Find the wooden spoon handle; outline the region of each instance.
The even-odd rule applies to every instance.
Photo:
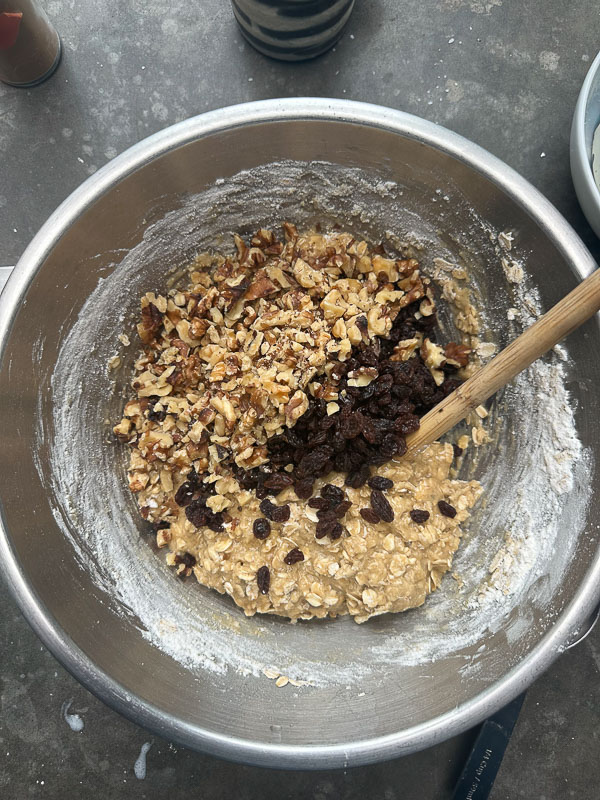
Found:
[[[565,297],[488,363],[422,418],[419,430],[407,437],[408,451],[415,451],[433,442],[459,422],[473,409],[482,403],[566,336],[582,324],[600,309],[600,269],[597,269]]]

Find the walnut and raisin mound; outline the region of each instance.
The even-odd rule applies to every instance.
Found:
[[[317,547],[341,548],[358,521],[383,529],[396,518],[393,506],[384,493],[393,489],[394,481],[373,472],[406,453],[406,436],[419,427],[419,418],[457,387],[470,352],[465,344],[435,342],[436,311],[432,287],[414,258],[395,259],[344,232],[299,234],[293,225],[285,222],[283,239],[262,228],[246,243],[236,234],[233,255],[200,255],[189,270],[189,286],[160,295],[149,291],[142,299],[138,334],[144,347],[135,364],[134,397],[126,404],[123,418],[113,432],[131,447],[129,487],[136,494],[143,517],[155,525],[158,545],[171,547],[170,561],[182,576],[194,572],[207,583],[205,561],[226,564],[244,537],[248,547],[262,549],[255,570],[250,557],[227,567],[247,581],[244,596],[264,595],[271,604],[280,581],[270,554],[285,539],[281,565],[310,577],[312,546],[283,536],[299,502],[306,502]],[[206,554],[192,548],[179,534],[185,527],[217,537]],[[305,595],[310,614],[316,606],[317,581]],[[354,508],[352,499],[368,481],[370,493]],[[442,499],[437,512],[449,520],[454,508]],[[223,588],[244,606],[231,583],[224,579]],[[342,474],[341,486],[323,479],[334,473]],[[330,614],[345,613],[329,602]]]
[[[365,465],[379,463],[403,451],[405,435],[418,427],[418,417],[457,385],[449,374],[465,363],[467,348],[452,343],[444,350],[434,343],[435,307],[430,282],[421,276],[416,259],[389,259],[346,233],[299,235],[293,224],[284,224],[285,240],[280,242],[271,231],[260,229],[248,245],[237,235],[235,256],[200,256],[190,271],[190,287],[161,296],[150,292],[143,297],[138,332],[145,349],[135,365],[134,398],[114,432],[133,447],[129,488],[140,494],[158,481],[165,494],[141,509],[151,522],[170,518],[181,504],[172,491],[187,467],[217,488],[206,507],[217,515],[228,507],[227,492],[236,491],[236,485],[275,495],[291,482],[298,486],[299,497],[310,497],[310,480],[334,469],[350,474],[349,485],[358,485],[367,476]]]
[[[261,494],[278,494],[288,483],[293,483],[300,498],[310,497],[313,481],[333,470],[345,474],[348,485],[358,489],[370,476],[369,465],[376,466],[406,452],[406,436],[418,429],[420,417],[452,392],[460,383],[455,376],[458,366],[443,356],[444,351],[431,341],[435,315],[420,316],[418,306],[412,303],[397,314],[387,339],[374,337],[368,345],[362,343],[353,349],[348,360],[336,363],[329,373],[330,381],[334,382],[338,398],[334,409],[317,394],[310,399],[307,409],[295,426],[271,437],[267,442],[270,469],[259,468],[236,475],[240,484]],[[422,347],[405,359],[406,342],[420,339],[428,346],[430,352],[443,353],[431,368],[422,358]],[[286,481],[279,485],[279,475]]]

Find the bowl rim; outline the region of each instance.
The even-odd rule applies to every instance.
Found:
[[[123,715],[162,736],[209,754],[248,764],[293,769],[317,769],[354,766],[391,759],[435,744],[474,726],[517,696],[569,645],[569,638],[582,627],[600,599],[600,549],[596,552],[576,594],[535,648],[503,677],[466,702],[419,725],[379,737],[331,745],[290,745],[262,743],[216,733],[188,723],[133,695],[91,661],[58,624],[29,583],[16,558],[4,518],[0,514],[0,571],[24,616],[45,645],[69,672],[96,696]],[[46,257],[64,233],[90,205],[122,179],[159,156],[195,140],[232,129],[258,123],[321,120],[374,127],[423,142],[455,158],[486,177],[521,206],[561,252],[579,280],[595,269],[594,259],[570,225],[538,190],[502,161],[456,133],[408,113],[356,101],[321,98],[288,98],[252,102],[220,109],[192,117],[156,133],[129,148],[99,170],[70,195],[47,220],[22,255],[0,298],[0,361],[23,296]]]
[[[600,52],[597,53],[588,70],[580,90],[573,117],[570,140],[570,154],[571,170],[576,193],[585,215],[590,225],[600,237],[600,190],[594,178],[591,162],[591,153],[588,149],[586,142],[586,130],[585,119],[592,85],[600,72]]]

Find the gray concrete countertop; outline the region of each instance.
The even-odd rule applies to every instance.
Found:
[[[568,143],[571,118],[580,86],[599,45],[600,13],[596,0],[392,0],[359,0],[347,32],[336,48],[315,62],[293,65],[266,60],[243,42],[226,0],[136,0],[95,3],[90,0],[48,0],[45,5],[64,41],[64,60],[52,80],[30,91],[0,85],[0,265],[13,265],[33,235],[56,206],[89,175],[131,144],[165,126],[204,111],[239,102],[280,96],[311,95],[349,98],[387,105],[425,117],[465,135],[509,163],[545,193],[574,226],[597,257],[600,248],[577,205],[569,174]],[[89,798],[206,798],[212,800],[285,800],[443,800],[449,796],[476,732],[470,732],[424,752],[378,766],[323,773],[289,773],[233,765],[178,748],[119,717],[79,686],[38,642],[3,587],[0,591],[0,795],[8,800]],[[596,798],[600,790],[600,626],[584,643],[564,655],[531,687],[492,794],[493,800]],[[150,743],[144,780],[136,777],[134,766],[143,744]],[[80,716],[84,729],[77,731],[68,726],[65,709]]]

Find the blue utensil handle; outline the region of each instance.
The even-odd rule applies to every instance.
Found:
[[[452,800],[484,800],[488,798],[499,769],[525,697],[523,693],[484,722],[479,733],[452,795]]]

